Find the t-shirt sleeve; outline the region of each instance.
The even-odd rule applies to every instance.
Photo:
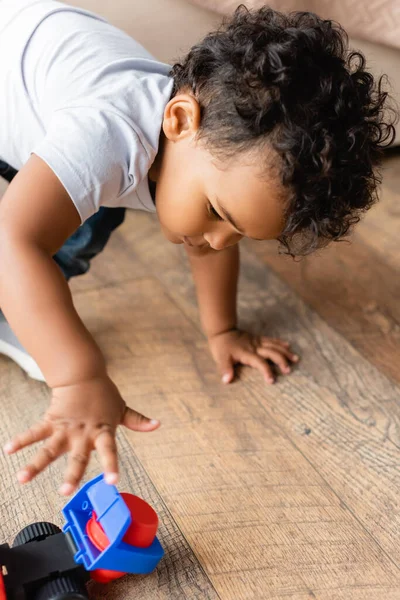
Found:
[[[31,151],[46,162],[62,183],[77,208],[82,223],[99,210],[104,203],[113,199],[112,205],[119,206],[115,199],[123,195],[130,188],[134,189],[147,173],[149,166],[149,157],[131,123],[117,113],[89,107],[74,107],[76,108],[61,109],[54,112],[45,136],[38,146]]]

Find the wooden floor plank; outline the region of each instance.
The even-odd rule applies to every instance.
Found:
[[[309,460],[386,552],[399,566],[400,556],[398,543],[399,525],[396,521],[399,505],[400,474],[399,463],[399,388],[356,354],[353,349],[315,315],[294,298],[293,302],[277,303],[274,322],[281,323],[287,319],[299,335],[298,340],[301,344],[303,359],[296,376],[286,378],[282,384],[278,403],[270,393],[270,388],[265,388],[257,377],[250,378],[249,383],[266,412],[280,423],[302,454]],[[262,294],[257,296],[259,307],[257,311],[249,282],[242,297],[243,310],[248,313],[248,320],[255,319],[264,310]],[[252,267],[245,270],[257,284],[262,286],[262,269],[249,257]],[[281,296],[275,284],[276,300]],[[246,298],[251,308],[246,309]],[[275,326],[272,333],[278,334]]]
[[[396,371],[397,310],[396,244],[387,240],[384,252],[376,242],[389,218],[389,240],[393,239],[396,207],[392,197],[391,209],[383,202],[379,218],[362,230],[351,260],[344,253],[327,260],[324,267],[316,267],[303,279],[279,267],[261,252],[261,261],[248,244],[244,250],[240,297],[241,322],[252,329],[290,340],[303,359],[292,375],[266,387],[257,372],[245,369],[234,386],[222,386],[200,329],[194,287],[183,251],[162,239],[155,216],[129,212],[125,224],[113,235],[105,252],[95,260],[90,273],[71,282],[76,308],[106,355],[110,373],[130,406],[162,421],[162,428],[151,434],[126,433],[119,436],[124,488],[139,493],[154,505],[161,518],[160,536],[166,548],[166,557],[152,576],[128,578],[106,588],[92,587],[92,598],[186,598],[328,600],[394,600],[400,597],[400,475],[399,464],[400,428],[399,386]],[[21,527],[34,519],[55,519],[63,502],[56,491],[63,460],[24,491],[14,482],[13,471],[25,460],[18,456],[11,460],[1,457],[4,479],[0,504],[1,540],[9,539]],[[28,380],[12,362],[0,357],[0,392],[4,407],[0,433],[3,440],[34,421],[47,406],[47,387]],[[88,476],[99,472],[94,458]]]
[[[366,398],[363,409],[364,378],[344,375],[338,365],[339,381],[329,362],[351,356],[354,374],[372,368],[348,345],[332,331],[251,255],[245,256],[245,289],[240,300],[244,316],[254,327],[260,319],[266,319],[265,308],[275,317],[272,334],[282,333],[282,323],[307,354],[297,372],[277,386],[264,387],[256,373],[245,372],[243,381],[229,388],[221,386],[197,323],[190,319],[195,310],[189,272],[182,267],[178,276],[150,256],[147,238],[141,259],[160,282],[156,285],[153,278],[122,283],[117,294],[111,288],[90,291],[75,298],[80,314],[94,326],[96,337],[105,348],[111,373],[130,405],[163,420],[163,427],[154,435],[128,434],[137,455],[222,598],[256,598],[254,569],[264,597],[307,597],[309,590],[320,589],[320,596],[338,585],[377,589],[390,586],[400,592],[400,576],[390,554],[398,552],[398,524],[385,502],[397,502],[394,477],[399,453],[391,439],[380,445],[386,425],[381,420],[375,425],[363,418],[372,411]],[[342,423],[333,444],[338,458],[331,457],[333,450],[324,438],[323,414]],[[313,364],[320,340],[326,337],[332,354]],[[379,384],[390,397],[395,385],[378,373]],[[230,581],[236,576],[242,582],[233,596]],[[312,438],[312,454],[298,443]],[[343,402],[345,396],[354,403],[350,412]],[[352,504],[352,494],[361,496],[356,507]],[[144,343],[130,344],[137,334]],[[361,451],[364,443],[376,454]],[[380,462],[386,466],[384,471],[377,469]],[[359,472],[349,481],[353,469]],[[178,319],[182,322],[176,336]],[[368,516],[373,523],[363,523]],[[170,271],[176,275],[169,281]]]
[[[399,228],[400,224],[400,148],[397,148],[397,152],[385,159],[383,171],[383,185],[381,191],[379,204],[372,210],[367,213],[360,226],[357,227],[357,239],[360,239],[374,250],[386,264],[392,267],[398,274],[400,262]]]
[[[147,599],[218,599],[218,595],[205,572],[170,513],[165,503],[154,486],[124,435],[119,433],[119,454],[121,458],[121,480],[120,489],[140,495],[154,507],[160,519],[159,538],[165,550],[165,556],[154,573],[146,576],[132,576],[124,578],[108,586],[93,584],[90,589],[92,599],[105,598],[111,600],[122,598],[128,600]],[[31,522],[46,520],[62,525],[61,510],[66,501],[57,494],[66,460],[61,460],[32,484],[22,487],[16,482],[15,473],[33,453],[31,449],[10,458],[0,455],[2,482],[0,506],[0,540],[11,543],[18,531]],[[47,406],[49,394],[46,386],[31,380],[14,364],[6,358],[0,357],[0,396],[2,403],[2,418],[0,422],[0,438],[3,443],[18,432],[32,424],[38,419]],[[86,479],[96,476],[101,470],[99,462],[93,456]],[[86,302],[90,314],[91,308],[88,298]]]
[[[246,246],[283,279],[327,322],[350,341],[354,347],[364,355],[373,364],[396,381],[400,383],[400,376],[398,366],[400,358],[400,314],[397,299],[400,294],[400,279],[397,272],[380,258],[375,251],[359,240],[350,246],[347,244],[337,245],[327,250],[319,257],[304,258],[301,263],[295,263],[289,258],[278,256],[275,247],[251,243]]]

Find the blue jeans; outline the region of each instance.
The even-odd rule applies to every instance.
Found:
[[[67,281],[72,277],[86,273],[90,267],[90,260],[103,250],[113,230],[117,228],[124,221],[126,208],[121,207],[113,208],[101,207],[98,212],[84,222],[66,241],[60,249],[53,257],[55,261],[61,269]],[[4,162],[0,160],[0,176],[10,182],[17,173],[17,171]]]

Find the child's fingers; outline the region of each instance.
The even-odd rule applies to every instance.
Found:
[[[265,359],[269,359],[277,365],[283,374],[287,374],[291,372],[291,369],[289,365],[288,360],[281,352],[274,349],[270,347],[270,348],[261,347],[257,349],[257,354]]]
[[[102,465],[106,482],[110,484],[115,484],[118,482],[119,474],[117,448],[115,434],[111,429],[105,429],[99,433],[95,440],[94,444],[99,456],[99,459]]]
[[[52,432],[52,428],[51,424],[45,422],[41,422],[34,425],[29,429],[21,434],[18,435],[4,446],[4,450],[7,454],[11,454],[20,450],[28,446],[38,442],[42,441],[50,436]]]
[[[76,489],[84,474],[90,458],[90,447],[89,442],[85,439],[80,439],[73,444],[68,457],[68,463],[64,478],[64,482],[59,491],[63,495],[68,496]]]
[[[264,359],[257,355],[252,353],[247,354],[242,356],[240,362],[245,365],[250,366],[260,371],[264,377],[265,381],[271,384],[275,382],[275,379],[271,367],[266,363]]]
[[[269,348],[282,354],[288,358],[291,362],[298,362],[299,360],[299,356],[294,353],[287,347],[280,345],[275,342],[271,341],[267,342],[263,342],[260,348],[269,349]]]
[[[58,458],[66,449],[66,440],[64,432],[57,432],[39,449],[32,461],[17,473],[17,478],[20,483],[26,483],[30,481],[46,468],[50,464]]]

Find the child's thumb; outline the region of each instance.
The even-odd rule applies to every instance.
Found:
[[[135,431],[148,432],[154,430],[160,426],[160,421],[146,417],[140,413],[128,407],[127,406],[123,419],[121,423],[129,429]]]

